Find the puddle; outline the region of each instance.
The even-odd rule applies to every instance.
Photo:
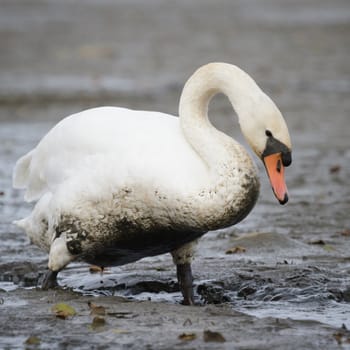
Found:
[[[18,284],[16,284],[12,282],[0,282],[0,289],[1,291],[10,292],[15,290],[19,287]]]
[[[322,301],[317,300],[309,303],[297,302],[251,302],[244,302],[239,307],[235,307],[236,310],[261,318],[272,317],[284,319],[289,318],[295,320],[316,320],[322,323],[335,327],[340,328],[344,325],[348,329],[350,329],[350,303],[338,303],[334,301]]]

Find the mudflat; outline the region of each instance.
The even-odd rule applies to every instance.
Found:
[[[142,349],[339,349],[350,349],[350,116],[350,6],[347,0],[227,1],[140,1],[62,1],[44,0],[40,1],[2,1],[0,15],[0,141],[0,347],[6,349]],[[42,291],[39,287],[47,262],[47,256],[32,244],[11,222],[29,214],[32,205],[22,201],[23,193],[11,188],[11,175],[16,159],[32,148],[55,123],[66,115],[94,106],[115,105],[177,114],[178,102],[183,84],[196,68],[210,61],[223,61],[235,64],[250,73],[281,109],[291,132],[293,147],[293,165],[285,170],[291,201],[285,206],[279,206],[272,193],[262,165],[257,159],[262,185],[260,198],[253,212],[241,223],[232,228],[208,233],[201,239],[193,266],[198,307],[181,306],[174,266],[169,255],[162,255],[101,272],[83,264],[72,264],[59,276],[60,290]],[[243,142],[235,115],[227,99],[218,95],[210,105],[210,119],[221,130]],[[76,312],[58,315],[54,306],[61,303],[73,307]]]

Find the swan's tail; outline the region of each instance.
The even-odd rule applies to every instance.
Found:
[[[25,231],[26,231],[27,223],[27,218],[23,218],[25,219],[17,220],[12,221],[13,224]]]
[[[46,190],[45,188],[46,184],[42,181],[41,176],[41,170],[40,163],[34,158],[35,150],[32,150],[18,160],[15,166],[13,174],[13,187],[19,189],[26,189],[24,197],[25,201],[29,202],[40,198],[44,194]]]
[[[49,206],[52,195],[51,193],[47,193],[37,202],[32,212],[27,217],[20,220],[13,221],[13,223],[24,231],[25,231],[31,242],[32,243],[38,246],[45,251],[49,251],[54,231],[49,224],[50,219],[52,222],[52,218],[47,216],[46,210]]]
[[[31,151],[25,155],[18,160],[15,166],[14,172],[13,175],[13,187],[15,188],[22,189],[27,187],[29,181],[30,171],[30,166],[33,154],[33,151]]]

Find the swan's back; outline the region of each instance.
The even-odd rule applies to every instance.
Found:
[[[169,190],[184,191],[200,186],[201,180],[206,180],[207,167],[186,141],[180,128],[179,119],[173,116],[157,112],[137,111],[113,107],[100,107],[81,112],[67,117],[57,124],[41,141],[36,148],[18,160],[14,174],[14,187],[26,189],[25,199],[29,201],[36,200],[48,192],[54,192],[65,183],[69,182],[72,189],[77,186],[85,191],[98,191],[101,196],[103,191],[109,191],[129,183],[141,183],[145,186],[165,188]]]

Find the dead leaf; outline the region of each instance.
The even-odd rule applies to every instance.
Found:
[[[55,316],[59,318],[66,319],[67,317],[76,315],[76,310],[72,307],[67,304],[63,303],[58,303],[53,306],[51,310],[55,315]]]
[[[191,341],[196,339],[197,337],[195,333],[183,333],[179,335],[178,338],[183,341]]]
[[[350,338],[349,331],[345,330],[347,331],[339,331],[333,334],[333,336],[339,345],[341,345],[345,343],[348,344],[350,343]]]
[[[342,342],[343,334],[341,332],[337,332],[333,334],[333,336],[337,342],[339,346],[340,345],[342,344]]]
[[[246,252],[246,248],[245,248],[241,246],[236,246],[234,247],[229,249],[224,253],[229,254],[244,253]]]
[[[39,338],[35,336],[31,336],[27,338],[25,342],[25,344],[30,345],[36,345],[40,344],[41,341],[40,338]]]
[[[207,330],[206,329],[203,333],[203,338],[205,342],[226,342],[226,340],[222,334],[218,332]]]
[[[90,265],[89,270],[89,272],[93,274],[98,273],[100,273],[102,275],[109,272],[109,270],[107,268],[98,266],[96,265]]]
[[[350,236],[350,229],[344,229],[344,230],[339,232],[341,235],[346,236]]]
[[[335,174],[333,173],[337,173],[341,170],[341,166],[339,165],[333,165],[335,166],[331,166],[329,169],[329,172]]]
[[[89,301],[88,304],[89,307],[91,311],[91,315],[102,315],[102,316],[106,315],[106,311],[105,307],[97,305]]]
[[[105,326],[106,322],[104,317],[99,316],[95,316],[93,319],[92,323],[91,324],[91,328],[95,330],[100,328],[104,326]]]

